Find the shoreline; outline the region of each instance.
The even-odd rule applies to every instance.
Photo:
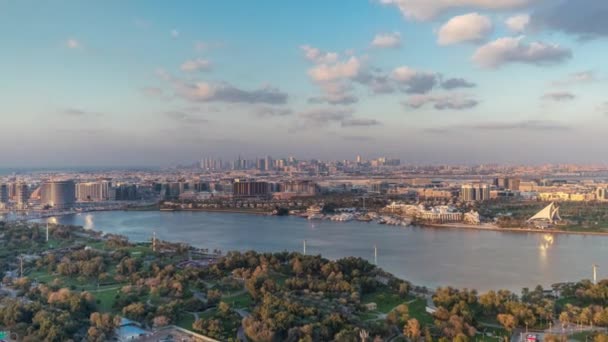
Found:
[[[608,232],[580,231],[572,231],[560,229],[549,229],[545,230],[521,227],[519,228],[513,227],[503,228],[491,225],[473,225],[461,223],[417,223],[415,226],[423,228],[427,227],[439,229],[458,229],[467,230],[490,231],[498,232],[521,233],[551,234],[568,235],[597,236],[608,236]],[[93,210],[88,212],[98,212],[121,211],[127,212],[138,211],[178,212],[202,212],[221,213],[244,214],[262,216],[277,216],[265,211],[255,211],[243,209],[213,209],[209,208],[203,209],[198,208],[196,209],[149,209],[139,210],[119,209]],[[54,215],[36,218],[26,219],[27,220],[43,219],[55,216],[63,216],[68,214],[64,214]],[[307,218],[296,215],[287,215],[304,219]],[[69,213],[73,215],[78,213]]]
[[[152,210],[150,211],[171,212],[205,212],[224,213],[247,214],[262,216],[274,216],[269,213],[264,211],[257,211],[233,209],[200,209],[195,209],[160,209]]]
[[[526,233],[549,234],[576,235],[608,236],[608,232],[577,231],[560,230],[550,229],[545,230],[530,228],[516,228],[512,227],[508,228],[503,228],[495,226],[471,225],[456,223],[438,224],[426,223],[424,224],[419,224],[420,227],[426,227],[450,229],[462,229],[473,230],[488,231],[505,232]]]

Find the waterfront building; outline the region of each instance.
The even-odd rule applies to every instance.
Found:
[[[100,181],[98,182],[94,182],[80,183],[76,184],[76,200],[80,202],[96,202],[107,201],[111,199],[111,183],[108,181]]]
[[[76,200],[76,193],[74,180],[66,180],[64,181],[50,181],[44,182],[41,186],[41,204],[55,209],[67,209],[73,207]]]
[[[120,201],[133,201],[138,200],[139,196],[138,192],[138,188],[136,185],[132,184],[120,184],[114,189],[115,193],[115,200]]]
[[[268,182],[258,181],[241,181],[237,179],[233,184],[233,197],[267,197],[270,193],[270,187]]]
[[[439,206],[424,210],[419,210],[415,217],[421,220],[426,221],[441,223],[456,222],[461,222],[463,219],[463,214],[459,212],[455,211],[455,209],[448,206]]]
[[[533,224],[538,227],[543,227],[543,228],[562,220],[559,214],[559,207],[553,202],[532,217],[526,221],[530,224]]]
[[[20,209],[24,209],[27,206],[29,198],[29,188],[27,184],[20,182],[15,185],[15,201]]]
[[[481,223],[481,219],[479,213],[475,211],[471,210],[470,212],[465,213],[463,217],[463,221],[468,224],[471,224],[478,225]]]

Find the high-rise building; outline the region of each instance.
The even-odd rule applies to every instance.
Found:
[[[236,180],[233,185],[233,197],[261,197],[268,196],[270,192],[270,188],[269,183],[265,182],[255,181],[242,181]]]
[[[138,195],[137,186],[133,184],[121,184],[116,187],[115,192],[115,199],[118,201],[134,201],[138,199]]]
[[[608,192],[606,188],[600,187],[596,189],[596,200],[600,201],[604,201],[608,200]]]
[[[461,187],[461,199],[467,202],[480,201],[484,201],[490,199],[490,187],[488,184],[484,184],[478,183],[480,184],[466,184]]]
[[[15,185],[15,201],[18,205],[19,207],[23,208],[27,206],[29,198],[29,188],[27,184],[20,182]]]
[[[281,187],[281,191],[284,192],[295,193],[299,195],[312,195],[316,194],[317,190],[317,186],[314,182],[307,180],[295,180],[291,181],[287,181],[283,183]]]
[[[518,191],[520,187],[521,180],[519,178],[503,177],[498,177],[500,178],[495,178],[493,183],[497,188],[501,189],[505,189],[509,190]]]
[[[201,160],[200,164],[200,168],[204,170],[213,171],[219,171],[223,169],[223,163],[221,159],[218,159],[206,158]]]
[[[16,182],[12,182],[8,184],[8,186],[9,200],[13,201],[15,200],[16,192],[16,187],[17,183]]]
[[[107,201],[111,199],[111,182],[104,180],[103,181],[95,182],[80,183],[76,184],[76,200],[80,202],[96,202]]]
[[[257,169],[261,171],[267,171],[266,159],[258,159],[257,164]]]
[[[74,181],[70,180],[64,181],[50,181],[44,182],[41,186],[41,204],[56,209],[65,209],[73,207],[76,200],[76,189]]]
[[[8,188],[9,188],[7,184],[0,184],[0,204],[7,204],[9,200],[9,192]]]

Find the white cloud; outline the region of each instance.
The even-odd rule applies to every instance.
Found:
[[[563,86],[568,86],[580,84],[584,84],[593,83],[599,81],[597,76],[595,72],[590,70],[585,71],[577,72],[568,75],[566,78],[552,82],[552,85],[560,87]]]
[[[180,33],[178,29],[174,29],[170,31],[170,34],[172,38],[177,39],[179,37]]]
[[[73,38],[69,38],[65,43],[65,46],[71,49],[77,49],[82,47],[82,44],[77,40]]]
[[[198,82],[188,87],[183,87],[181,93],[186,97],[190,99],[195,100],[206,101],[212,99],[215,94],[215,87],[208,83],[204,82]]]
[[[514,38],[510,37],[507,37],[498,39],[478,48],[471,59],[480,66],[486,68],[496,68],[509,63],[523,63],[540,65],[545,64],[561,62],[572,57],[572,51],[557,44],[550,44],[542,42],[532,42],[528,44],[523,41],[523,37]]]
[[[468,96],[460,94],[438,95],[429,95],[419,94],[410,96],[407,101],[403,103],[403,105],[409,107],[417,109],[429,104],[433,104],[434,108],[438,110],[463,110],[472,108],[478,105],[479,101],[469,98]]]
[[[235,87],[227,83],[211,83],[203,82],[189,83],[173,78],[170,81],[175,89],[175,93],[179,96],[185,99],[196,102],[215,102],[238,103],[247,103],[252,104],[256,103],[265,104],[286,104],[289,95],[279,90],[279,89],[268,86],[252,90],[246,90]]]
[[[333,52],[324,52],[317,48],[308,45],[299,46],[303,52],[305,58],[314,64],[308,71],[309,76],[321,89],[324,95],[309,98],[309,103],[327,103],[337,105],[344,105],[357,102],[358,98],[351,93],[353,89],[351,82],[358,77],[363,67],[362,62],[357,56],[345,57],[348,59],[340,60],[340,54]]]
[[[400,10],[404,17],[423,21],[433,19],[438,15],[448,10],[462,8],[468,9],[491,10],[509,10],[522,7],[540,0],[378,0],[381,4],[395,6]]]
[[[604,0],[563,0],[559,1],[549,1],[547,5],[540,8],[532,13],[531,25],[537,28],[542,28],[551,30],[555,30],[574,35],[580,39],[592,39],[608,36],[608,25],[606,25],[606,18],[608,15],[608,1]]]
[[[180,67],[182,71],[187,72],[194,72],[205,71],[210,69],[211,65],[210,61],[203,59],[198,58],[198,59],[189,60],[184,62]]]
[[[528,26],[530,22],[530,15],[528,14],[520,14],[508,18],[505,22],[505,23],[509,30],[515,33],[523,33],[526,29]]]
[[[255,115],[259,117],[281,117],[290,115],[294,112],[292,110],[288,108],[274,107],[262,106],[264,107],[257,108],[254,112]]]
[[[493,26],[491,20],[486,16],[481,15],[477,13],[470,13],[464,15],[456,16],[451,19],[440,28],[438,32],[438,43],[441,45],[447,45],[470,41],[479,42],[485,39],[493,30]]]
[[[320,97],[314,97],[309,99],[308,102],[313,103],[327,103],[335,105],[341,104],[342,105],[350,104],[354,103],[358,101],[357,97],[351,94],[353,88],[350,83],[340,82],[327,82],[318,84],[323,89],[324,95]]]
[[[401,46],[401,34],[398,32],[391,33],[387,33],[377,34],[372,41],[371,45],[378,48],[396,48]]]
[[[315,81],[320,82],[328,82],[343,79],[353,78],[353,77],[357,76],[361,68],[361,62],[355,55],[344,61],[340,61],[330,64],[323,63],[315,66],[308,71],[309,76]]]
[[[427,93],[437,85],[438,76],[434,73],[423,71],[419,71],[406,66],[400,66],[402,67],[395,68],[392,73],[392,77],[406,93],[421,94]]]
[[[552,92],[544,94],[541,98],[544,100],[548,100],[552,101],[561,102],[574,100],[577,97],[572,93],[564,91],[559,91],[561,92]]]
[[[348,108],[344,109],[328,108],[316,108],[312,109],[309,109],[298,114],[300,118],[306,121],[306,126],[321,126],[326,125],[333,122],[340,122],[352,118],[353,114],[353,110]]]
[[[300,47],[304,54],[305,58],[312,62],[322,64],[329,64],[337,62],[340,54],[333,52],[324,52],[317,48],[308,45],[304,45]]]

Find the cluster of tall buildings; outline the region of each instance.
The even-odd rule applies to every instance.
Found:
[[[285,167],[295,165],[297,161],[293,156],[286,159],[274,159],[269,156],[263,158],[249,159],[243,159],[239,156],[234,162],[225,162],[220,159],[206,158],[201,160],[199,165],[202,170],[209,171],[238,170],[249,170],[270,171],[274,170],[283,171]]]
[[[24,182],[18,181],[5,184],[0,184],[0,209],[10,208],[17,209],[39,208],[44,209],[66,209],[73,208],[77,202],[99,202],[119,200],[120,201],[137,200],[137,186],[133,185],[121,184],[117,186],[113,186],[111,180],[104,180],[89,182],[80,182],[78,183],[73,180],[47,180],[36,184],[30,185]]]
[[[346,168],[362,169],[371,167],[374,168],[386,166],[401,166],[401,159],[393,159],[382,157],[368,161],[364,160],[358,155],[354,161],[347,160],[324,162],[318,160],[298,161],[295,157],[281,158],[275,159],[270,156],[252,159],[244,159],[239,156],[237,159],[232,162],[223,161],[222,159],[206,158],[200,160],[199,165],[200,169],[207,171],[247,170],[256,170],[264,172],[272,171],[283,172],[316,169],[317,171],[336,170]]]
[[[499,177],[494,179],[494,184],[498,189],[502,189],[515,191],[519,191],[520,189],[521,180],[519,178],[507,177]]]
[[[311,196],[318,193],[319,187],[315,182],[308,180],[296,180],[274,181],[247,178],[247,179],[232,178],[215,181],[211,181],[191,180],[191,181],[182,180],[160,183],[154,183],[153,190],[159,197],[164,200],[177,199],[185,196],[189,198],[200,193],[214,194],[214,196],[221,196],[238,198],[265,197],[271,196],[284,198],[298,196]]]
[[[6,208],[11,202],[15,204],[17,208],[26,208],[29,199],[30,193],[29,187],[26,183],[20,182],[12,182],[7,184],[0,184],[0,208]]]
[[[483,201],[490,199],[490,190],[491,186],[488,184],[478,183],[476,184],[466,184],[462,185],[461,190],[461,199],[466,202]]]

